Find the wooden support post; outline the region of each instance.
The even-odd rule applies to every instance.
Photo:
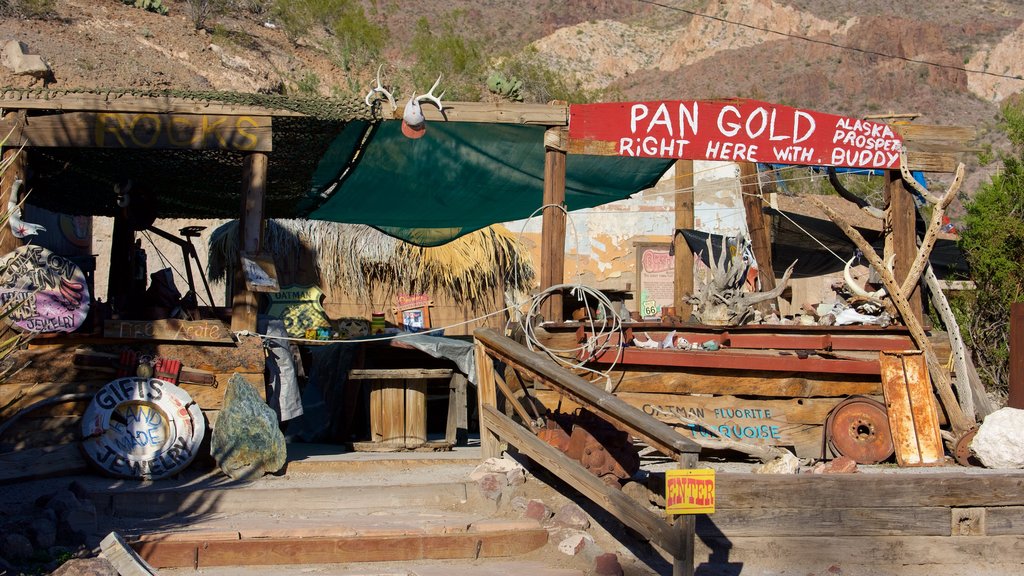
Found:
[[[894,275],[897,282],[901,284],[908,274],[917,254],[917,237],[915,223],[916,211],[913,198],[908,190],[904,188],[900,172],[892,170],[886,172],[885,186],[889,197],[895,258]],[[924,323],[921,293],[919,282],[915,282],[911,291],[904,294],[918,323]]]
[[[1009,393],[1007,406],[1024,410],[1024,303],[1013,303],[1011,307],[1010,338],[1009,347],[1010,354],[1009,379]]]
[[[680,231],[684,229],[692,230],[695,224],[694,213],[695,192],[693,160],[677,160],[675,164],[674,186],[675,192],[675,220],[673,236],[674,266],[674,303],[678,316],[687,320],[692,312],[692,305],[686,302],[687,298],[692,295],[694,287],[693,268],[694,263],[693,254]]]
[[[486,406],[497,408],[497,397],[496,378],[491,357],[487,354],[487,350],[484,344],[478,341],[475,345],[475,361],[477,373],[477,385],[478,411],[480,426],[481,458],[500,457],[500,447],[498,438],[488,426],[484,417]]]
[[[748,231],[750,237],[752,250],[758,265],[759,275],[762,290],[767,292],[775,288],[776,284],[772,263],[771,252],[771,234],[766,222],[763,210],[764,204],[760,193],[756,163],[740,163],[740,173],[741,189]]]
[[[686,515],[677,515],[674,524],[679,543],[678,547],[679,553],[673,560],[673,576],[693,576],[695,569],[694,565],[695,559],[695,532],[696,516],[692,514]],[[680,469],[695,469],[698,461],[698,455],[694,453],[684,453],[679,455]]]
[[[239,222],[239,248],[241,253],[255,254],[259,252],[262,242],[263,214],[268,159],[266,153],[254,152],[245,157],[243,168],[241,211]],[[256,331],[258,304],[255,294],[247,289],[240,262],[236,262],[233,288],[231,329],[235,332],[245,330]]]
[[[4,147],[2,154],[3,163],[8,167],[4,171],[0,180],[0,206],[5,208],[10,198],[12,186],[15,180],[25,180],[26,155],[25,150],[11,147]],[[9,226],[5,226],[5,230],[0,231],[0,255],[8,254],[25,243],[12,234]],[[18,113],[12,113],[5,114],[4,120],[12,122],[17,121]],[[23,198],[26,190],[23,186],[21,193]]]
[[[545,207],[542,214],[541,270],[540,287],[543,290],[564,283],[564,272],[566,215],[563,210],[565,203],[566,165],[565,128],[551,128],[545,134],[545,161],[543,203]],[[563,295],[559,292],[550,295],[542,306],[542,314],[546,320],[556,322],[563,321]]]

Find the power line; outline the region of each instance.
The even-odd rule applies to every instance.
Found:
[[[638,2],[660,7],[728,24],[799,40],[854,52],[929,66],[954,70],[962,72],[1015,80],[1024,80],[1021,75],[1015,75],[1003,74],[929,61],[916,59],[862,48],[775,30],[766,27],[762,27],[707,14],[684,8],[668,5],[651,0],[634,0]]]

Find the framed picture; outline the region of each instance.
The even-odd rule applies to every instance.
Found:
[[[268,254],[254,254],[242,253],[241,262],[247,289],[253,292],[280,292],[275,264],[272,257]]]
[[[410,332],[419,332],[431,328],[429,309],[432,304],[432,300],[428,296],[420,295],[416,295],[420,297],[398,297],[398,306],[394,308],[396,324],[401,328]]]

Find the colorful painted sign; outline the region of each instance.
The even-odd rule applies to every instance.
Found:
[[[638,309],[643,318],[653,318],[660,317],[662,308],[674,306],[674,257],[670,252],[670,244],[664,243],[648,244],[639,242],[635,247],[637,260]]]
[[[716,489],[715,474],[714,469],[675,469],[666,471],[666,513],[687,515],[700,514],[711,514],[715,512]]]
[[[20,331],[38,333],[71,332],[79,328],[87,317],[90,305],[90,296],[86,278],[81,269],[70,260],[40,246],[26,245],[18,248],[0,260],[0,306],[17,306],[9,316]]]
[[[828,166],[881,169],[898,169],[902,140],[888,125],[747,99],[660,101],[570,105],[569,151],[575,153],[621,156]]]
[[[307,329],[325,328],[331,330],[331,325],[329,319],[321,304],[323,293],[318,287],[310,285],[302,286],[282,286],[279,292],[266,294],[269,304],[266,314],[273,318],[279,318],[283,321],[286,331],[290,337],[299,338],[306,338]]]

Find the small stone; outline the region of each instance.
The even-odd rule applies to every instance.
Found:
[[[526,475],[525,470],[521,467],[509,471],[506,475],[506,480],[509,486],[520,486],[526,483]]]
[[[504,474],[489,473],[484,475],[477,481],[479,490],[484,497],[490,500],[498,501],[505,485],[505,478]]]
[[[0,556],[13,561],[20,561],[29,559],[33,555],[34,551],[31,541],[25,536],[19,533],[8,533],[0,539]]]
[[[984,420],[970,445],[971,449],[983,465],[988,468],[1003,469],[1019,469],[1024,468],[1024,410],[1006,407],[989,414]]]
[[[543,502],[535,499],[534,499],[528,502],[525,511],[524,516],[542,523],[551,518],[553,514],[550,508]]]
[[[847,456],[840,456],[826,463],[820,463],[812,469],[812,474],[844,474],[855,473],[859,470],[856,461]]]
[[[785,451],[783,455],[754,469],[752,473],[759,474],[794,474],[798,473],[800,465],[799,459],[790,452]]]
[[[211,454],[223,472],[233,479],[248,479],[278,472],[285,466],[287,454],[284,436],[280,429],[276,413],[260,397],[253,386],[236,373],[229,380],[220,413],[211,440]]]
[[[16,40],[10,40],[5,43],[2,53],[0,53],[0,62],[13,73],[16,75],[22,75],[31,76],[35,78],[48,78],[51,74],[51,70],[48,64],[38,55],[31,55],[25,53],[26,48],[22,43]]]
[[[81,502],[71,490],[63,490],[56,493],[46,501],[45,506],[46,508],[54,511],[58,518],[68,511],[76,508],[80,506]]]
[[[86,502],[77,507],[62,514],[58,523],[57,532],[62,541],[73,544],[88,542],[97,533],[97,513],[93,502]]]
[[[572,502],[561,507],[553,516],[553,523],[559,526],[581,530],[587,530],[590,526],[590,520],[586,513],[577,505]]]
[[[595,560],[594,574],[600,576],[623,576],[624,572],[616,554],[614,553],[606,553],[598,556]]]
[[[574,556],[580,553],[586,546],[588,542],[593,542],[593,538],[589,535],[580,531],[579,533],[573,534],[563,539],[558,545],[559,551],[567,555]]]
[[[500,474],[508,478],[509,473],[517,469],[525,472],[521,464],[516,461],[509,458],[499,458],[493,457],[485,460],[470,473],[470,480],[477,481],[483,476],[487,474]]]
[[[32,520],[30,524],[30,531],[32,538],[38,548],[47,549],[55,545],[57,534],[57,527],[54,521],[47,518],[40,517]]]
[[[527,509],[529,503],[528,499],[522,496],[515,496],[510,502],[510,506],[512,511],[516,512],[525,513]]]

